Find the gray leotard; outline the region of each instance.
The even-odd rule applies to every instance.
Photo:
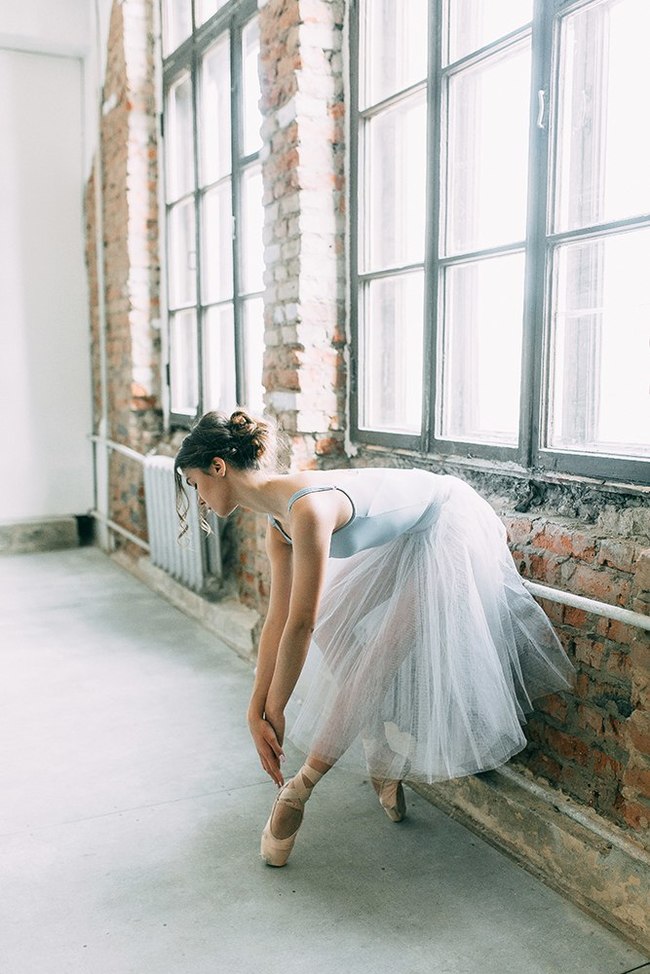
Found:
[[[352,506],[352,514],[348,522],[334,532],[331,539],[330,556],[334,558],[346,558],[360,551],[382,545],[404,534],[424,530],[433,523],[441,501],[447,492],[445,481],[454,479],[419,470],[411,470],[376,468],[364,468],[356,471],[347,471],[339,476],[346,486],[328,484],[309,486],[296,491],[289,500],[287,507],[288,513],[297,500],[308,493],[330,490],[339,490],[347,496]],[[269,515],[269,520],[281,533],[287,542],[291,543],[291,539],[275,518]]]

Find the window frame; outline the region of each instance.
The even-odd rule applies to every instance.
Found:
[[[164,375],[168,407],[168,421],[170,428],[188,428],[205,409],[203,339],[204,320],[209,309],[223,305],[224,301],[205,302],[201,279],[203,242],[202,199],[214,183],[203,186],[200,179],[200,74],[202,57],[225,33],[229,34],[230,100],[231,205],[232,219],[232,296],[236,402],[246,402],[248,397],[245,354],[244,302],[254,296],[261,296],[263,291],[241,293],[242,220],[241,203],[241,183],[244,172],[261,159],[261,143],[255,152],[243,155],[243,111],[242,99],[243,83],[242,38],[245,28],[259,13],[256,0],[231,0],[200,25],[196,25],[195,4],[192,0],[192,33],[174,50],[162,58],[162,99],[161,132],[163,146],[161,176],[161,186],[166,187],[167,167],[165,145],[165,115],[169,90],[184,73],[189,73],[191,86],[193,157],[193,189],[172,202],[168,202],[165,188],[162,193],[165,275],[161,285],[166,307],[166,357]],[[195,304],[178,309],[170,308],[169,289],[171,259],[168,226],[170,210],[182,200],[193,198],[195,229]],[[196,326],[198,385],[198,401],[195,413],[173,411],[171,388],[173,366],[171,358],[171,317],[184,308],[196,311]],[[165,15],[162,6],[165,0],[161,0],[160,23]],[[217,183],[226,177],[220,176]]]
[[[361,396],[359,366],[362,332],[360,316],[362,276],[359,272],[359,194],[363,185],[360,167],[360,130],[364,117],[377,108],[359,111],[360,60],[360,0],[350,0],[350,283],[351,379],[350,398],[351,438],[357,444],[394,449],[405,449],[457,461],[485,460],[508,465],[508,469],[553,475],[582,476],[603,481],[650,483],[650,461],[640,458],[553,449],[544,445],[548,420],[547,373],[550,361],[546,345],[550,331],[553,250],[563,241],[604,235],[621,228],[650,226],[650,214],[559,233],[547,229],[548,202],[557,185],[556,140],[551,138],[558,112],[559,36],[562,19],[595,0],[533,0],[533,17],[529,23],[442,67],[444,0],[429,0],[427,104],[428,130],[426,209],[422,424],[420,434],[368,429],[360,425]],[[468,254],[439,258],[439,236],[442,232],[441,137],[444,120],[446,78],[467,65],[476,63],[532,34],[532,54],[529,111],[529,164],[526,235],[523,244],[526,257],[523,312],[519,441],[516,447],[439,438],[436,434],[436,416],[441,392],[438,331],[443,329],[439,289],[441,267],[467,260]],[[477,255],[514,251],[511,246],[477,250]],[[542,126],[538,125],[540,91],[544,93]]]

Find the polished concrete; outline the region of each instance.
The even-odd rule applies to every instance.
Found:
[[[411,791],[408,821],[396,827],[383,815],[367,782],[335,770],[317,787],[289,866],[271,870],[258,857],[259,836],[275,790],[258,768],[244,719],[252,669],[212,636],[93,548],[0,557],[1,762],[0,825],[0,971],[4,974],[331,974],[617,974],[643,967],[650,973],[650,960]]]

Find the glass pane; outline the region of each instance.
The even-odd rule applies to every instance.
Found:
[[[557,138],[558,188],[555,228],[560,231],[612,221],[650,212],[650,130],[645,122],[643,108],[646,94],[650,89],[650,60],[646,49],[650,33],[650,4],[645,0],[611,0],[609,2],[589,5],[566,17],[562,23]]]
[[[364,197],[365,211],[361,218],[363,249],[361,261],[363,271],[376,270],[422,262],[424,257],[426,206],[426,95],[422,93],[413,96],[365,123],[364,136],[363,172],[365,177]]]
[[[240,243],[241,265],[240,293],[250,293],[263,290],[263,274],[264,270],[263,253],[263,224],[264,214],[262,204],[263,189],[261,167],[256,165],[243,171],[241,185],[241,230]]]
[[[243,304],[244,339],[246,390],[246,403],[255,414],[262,415],[264,408],[264,388],[262,384],[263,361],[265,344],[264,339],[264,314],[263,301],[261,297],[247,299]]]
[[[171,202],[194,189],[194,166],[191,80],[189,74],[184,74],[170,88],[167,101],[165,146],[166,150],[166,171],[167,201]]]
[[[392,431],[418,433],[421,427],[422,393],[423,291],[424,277],[421,272],[368,282],[364,289],[361,327],[363,355],[361,361],[361,425],[367,428]]]
[[[205,194],[202,201],[202,299],[204,304],[231,298],[233,293],[232,230],[233,226],[231,190],[231,181],[227,179]]]
[[[223,306],[208,309],[205,313],[203,321],[203,346],[204,410],[218,409],[230,413],[237,403],[236,388],[236,374],[233,309],[231,303]]]
[[[524,273],[525,260],[523,252],[447,267],[443,277],[444,313],[442,360],[442,391],[440,437],[448,439],[516,446],[518,441],[522,336]]]
[[[163,0],[163,43],[165,57],[177,48],[192,33],[191,6],[190,0]]]
[[[201,79],[201,124],[200,128],[201,150],[201,186],[217,181],[220,177],[229,173],[231,168],[230,103],[231,94],[229,35],[227,34],[207,51],[202,60]]]
[[[206,21],[228,2],[228,0],[195,0],[195,15],[197,27]]]
[[[172,308],[194,303],[196,299],[196,248],[194,199],[189,199],[175,206],[169,211],[168,224],[169,253],[168,258],[169,303]]]
[[[261,95],[258,63],[260,49],[258,21],[256,17],[246,25],[242,32],[242,155],[246,156],[261,148],[261,138],[260,134],[261,118],[259,103]]]
[[[451,77],[449,82],[448,143],[446,166],[447,196],[446,253],[465,253],[524,240],[526,229],[530,80],[531,61],[530,44],[526,42]]]
[[[555,256],[553,329],[551,338],[550,399],[548,445],[557,449],[569,448],[589,452],[650,456],[650,282],[648,278],[650,263],[650,229],[645,229],[559,246]]]
[[[454,0],[448,0],[446,7],[446,32],[448,40],[448,55],[445,63],[451,63],[483,47],[530,22],[533,14],[533,0]]]
[[[365,108],[418,82],[425,80],[427,76],[427,43],[428,33],[427,0],[365,0],[360,4],[359,21],[360,41],[359,62],[360,66],[359,93],[360,108]]]
[[[177,413],[195,415],[198,408],[198,378],[196,313],[193,309],[175,314],[170,317],[170,379],[171,411]]]

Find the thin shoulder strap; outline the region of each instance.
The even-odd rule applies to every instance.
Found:
[[[322,486],[311,486],[303,488],[294,493],[290,498],[287,505],[287,511],[290,512],[294,503],[303,496],[309,493],[313,492],[328,491],[338,489],[332,485],[324,485]]]

